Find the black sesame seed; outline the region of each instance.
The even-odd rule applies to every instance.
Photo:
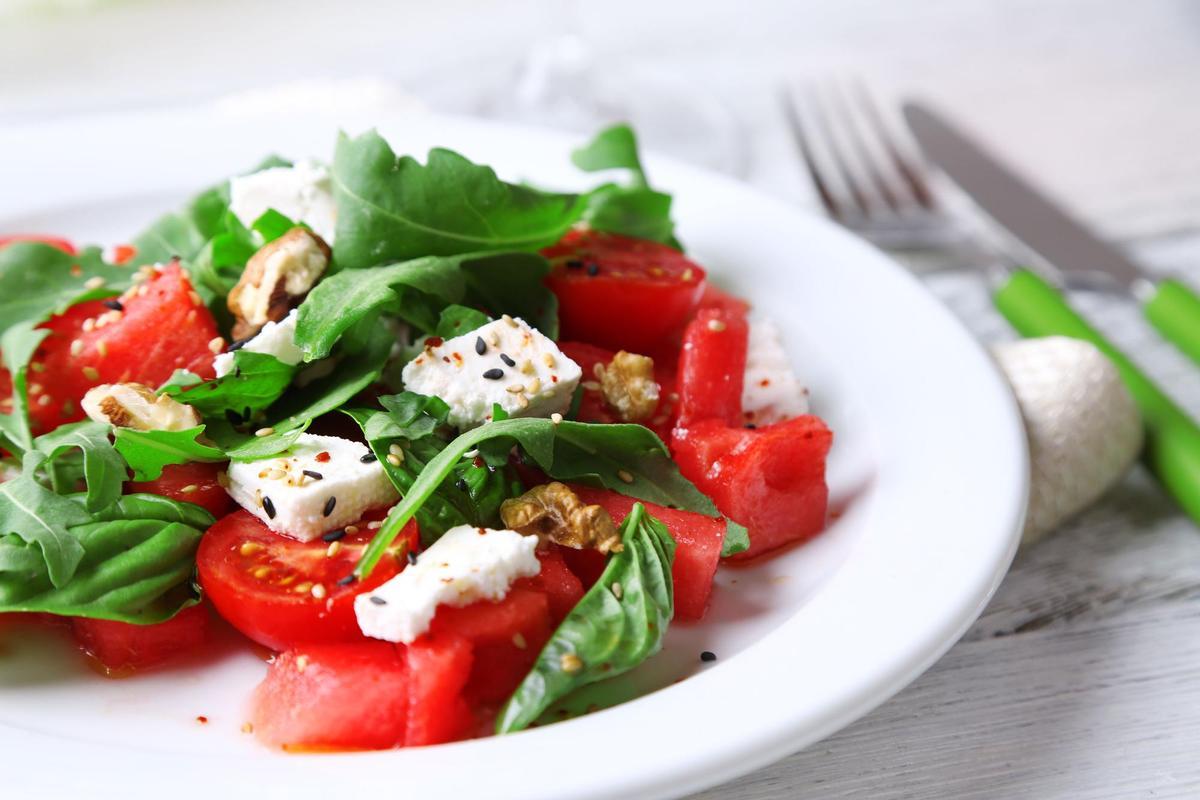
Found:
[[[416,565],[418,561],[418,554],[412,550],[408,550],[406,554],[407,560],[410,565]]]
[[[351,584],[356,581],[356,576],[352,573],[335,582],[340,586],[346,586]]]
[[[387,601],[383,598],[375,595],[369,595],[369,601],[373,604],[381,606],[387,605]]]
[[[346,535],[345,529],[336,529],[338,530],[330,531],[322,536],[323,541],[330,543],[340,540]]]
[[[750,430],[754,430],[757,428],[756,424],[752,423],[749,423],[745,424],[744,428]]]
[[[469,485],[464,478],[459,478],[455,483],[456,488],[463,492],[468,491]]]
[[[232,409],[226,409],[225,414],[226,417],[229,422],[236,427],[241,425],[244,421],[243,417],[239,413]]]
[[[593,262],[586,265],[586,269],[587,275],[593,277],[599,274],[600,268],[598,264]]]
[[[483,372],[482,377],[489,380],[500,380],[504,375],[504,370],[497,368],[493,368]]]
[[[377,460],[377,456],[373,453],[368,453],[360,457],[360,463],[371,463]]]
[[[267,496],[262,497],[262,506],[269,519],[274,519],[276,515],[276,510],[272,500]]]
[[[331,496],[326,502],[323,509],[323,516],[328,517],[332,514],[336,505],[336,496]]]
[[[717,660],[716,654],[710,651],[703,651],[700,655],[700,660],[707,663],[709,662],[713,662]]]
[[[482,337],[477,337],[475,344],[475,350],[477,354],[482,355],[486,353],[487,346],[486,343]]]
[[[314,480],[323,480],[323,475],[319,472],[311,470],[303,470],[302,474]]]
[[[578,259],[570,259],[565,262],[565,267],[572,269],[580,269],[584,267],[584,262]]]
[[[248,337],[241,339],[235,340],[229,344],[228,349],[229,352],[233,352],[238,350],[245,346],[253,337]]]
[[[105,307],[118,312],[124,311],[124,306],[119,300],[113,299],[109,299],[102,302]]]
[[[510,367],[516,367],[516,362],[512,358],[505,354],[501,352],[500,357],[501,361]]]

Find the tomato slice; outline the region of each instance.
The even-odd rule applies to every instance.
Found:
[[[407,525],[388,556],[384,557],[366,580],[343,585],[340,581],[349,576],[375,531],[367,528],[367,522],[383,518],[384,511],[370,513],[357,526],[359,530],[331,543],[323,538],[304,543],[275,533],[244,509],[219,520],[203,537],[196,557],[201,585],[221,616],[252,640],[278,651],[308,643],[363,641],[353,609],[354,598],[361,593],[372,590],[402,570],[407,564],[406,551],[417,548],[419,540],[415,520]]]
[[[828,495],[825,477],[826,458],[832,443],[832,434],[824,422],[814,416],[804,416],[752,430],[741,427],[729,427],[719,420],[708,420],[675,429],[670,447],[681,472],[711,498],[721,512],[749,529],[750,549],[731,558],[741,561],[813,536],[824,527]]]
[[[553,264],[546,283],[558,298],[562,337],[651,356],[665,343],[675,339],[695,310],[705,286],[705,270],[674,249],[658,243],[592,231],[575,231],[542,252]]]
[[[186,463],[165,466],[160,477],[152,481],[140,482],[130,481],[125,484],[125,493],[146,493],[160,495],[174,500],[196,504],[204,508],[218,518],[232,511],[236,505],[220,484],[219,476],[225,465],[202,463]]]
[[[678,387],[679,396],[678,425],[685,426],[694,421],[715,418],[731,425],[739,425],[742,419],[741,403],[748,344],[748,325],[744,314],[717,309],[701,310],[686,329],[679,364]]]
[[[251,720],[256,734],[262,742],[290,750],[355,749],[380,749],[403,746],[408,731],[409,671],[405,650],[383,642],[365,641],[352,644],[313,644],[277,655],[262,683],[256,688],[251,705]]]
[[[171,619],[161,623],[146,625],[76,617],[71,620],[72,631],[79,645],[109,677],[126,677],[135,671],[154,666],[191,651],[199,649],[205,642],[208,626],[208,609],[201,604],[184,609]]]
[[[615,355],[615,351],[580,342],[559,342],[559,347],[566,355],[581,366],[585,378],[583,392],[577,418],[583,422],[606,423],[616,423],[620,421],[608,406],[601,391],[593,385],[591,378],[597,364],[609,365]],[[653,417],[643,423],[665,441],[669,440],[671,430],[674,426],[678,396],[675,389],[676,379],[670,359],[655,358],[655,380],[659,384],[660,396],[658,407]]]
[[[37,234],[13,234],[0,236],[0,249],[10,244],[21,242],[38,242],[55,247],[71,255],[75,255],[77,250],[71,241],[64,238]]]
[[[190,281],[178,264],[164,266],[136,290],[123,295],[119,312],[99,300],[78,304],[40,326],[50,332],[33,356],[29,380],[30,416],[35,433],[44,433],[60,425],[84,418],[79,402],[88,389],[100,384],[133,381],[156,387],[168,379],[176,369],[187,369],[205,378],[214,378],[210,343],[217,335],[216,322],[192,289]]]

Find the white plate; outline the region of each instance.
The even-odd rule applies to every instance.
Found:
[[[657,690],[629,703],[512,736],[407,751],[291,756],[267,750],[240,732],[245,699],[266,668],[249,648],[230,642],[200,661],[124,681],[107,681],[85,670],[63,641],[11,636],[0,656],[0,750],[8,764],[4,794],[138,798],[239,796],[245,790],[292,798],[352,796],[357,787],[378,787],[411,798],[592,798],[673,796],[707,787],[774,761],[842,727],[893,695],[935,661],[975,619],[999,582],[1015,549],[1028,489],[1025,440],[1013,399],[991,360],[960,326],[904,269],[840,229],[727,179],[654,158],[651,177],[675,194],[681,239],[720,282],[734,288],[779,322],[815,404],[837,435],[829,467],[835,520],[819,539],[752,568],[722,570],[706,623],[672,628],[665,651],[625,684]],[[201,110],[65,121],[0,131],[5,180],[0,206],[0,231],[42,230],[85,241],[118,242],[196,189],[255,163],[267,153],[329,156],[338,126],[357,132],[375,124],[404,153],[449,145],[513,178],[564,186],[580,181],[567,159],[572,142],[558,135],[464,120],[418,116],[221,116]],[[718,653],[717,663],[700,665],[701,650]]]

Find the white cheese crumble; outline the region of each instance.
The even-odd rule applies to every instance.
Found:
[[[303,160],[290,167],[274,167],[244,176],[235,177],[230,180],[230,209],[246,227],[250,227],[266,210],[273,209],[296,222],[303,222],[328,243],[333,244],[336,226],[336,209],[329,171],[327,167],[313,160]]]
[[[426,345],[422,352],[404,367],[402,377],[407,390],[441,398],[450,406],[449,422],[460,428],[470,428],[491,421],[494,403],[512,417],[545,417],[566,411],[582,375],[581,367],[561,352],[554,342],[518,318],[505,317],[435,346]]]
[[[509,530],[496,530],[463,525],[450,529],[432,546],[420,554],[418,561],[372,592],[359,595],[355,600],[355,610],[360,629],[366,636],[393,642],[411,643],[428,629],[439,605],[464,606],[483,600],[497,601],[503,599],[514,581],[539,574],[540,564],[534,552],[539,539]]]
[[[780,331],[772,320],[753,318],[749,322],[748,348],[743,390],[742,409],[747,423],[765,425],[808,414],[808,390],[801,385],[793,371],[791,362],[783,345]]]
[[[363,444],[338,437],[302,434],[289,451],[276,457],[252,462],[231,462],[228,471],[230,496],[240,505],[261,520],[272,530],[302,541],[310,541],[327,532],[357,521],[367,511],[394,503],[399,497],[380,464]]]
[[[303,352],[294,344],[298,310],[294,309],[279,323],[272,321],[267,322],[260,331],[240,348],[246,351],[272,355],[285,364],[290,365],[299,364],[303,359]],[[222,377],[233,370],[234,352],[224,352],[215,357],[213,364],[217,377]]]

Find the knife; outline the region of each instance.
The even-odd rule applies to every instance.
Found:
[[[1066,277],[1069,286],[1075,279],[1094,283],[1099,276],[1141,301],[1146,317],[1159,332],[1196,363],[1200,365],[1200,299],[1184,282],[1172,278],[1156,280],[1110,244],[1102,241],[1026,181],[981,148],[943,118],[923,105],[912,103],[904,105],[904,116],[923,151],[997,223]]]
[[[903,113],[922,151],[1002,226],[1040,256],[1067,274],[1105,272],[1134,292],[1149,295],[1144,307],[1149,320],[1171,341],[1200,362],[1200,301],[1184,284],[1170,279],[1156,284],[1121,254],[1095,237],[928,108],[914,103],[905,104]],[[1055,286],[1028,268],[1014,268],[992,295],[996,306],[1018,332],[1027,337],[1060,335],[1089,341],[1110,358],[1141,411],[1146,428],[1146,463],[1185,511],[1200,523],[1200,427],[1144,374],[1139,367],[1074,310]]]

